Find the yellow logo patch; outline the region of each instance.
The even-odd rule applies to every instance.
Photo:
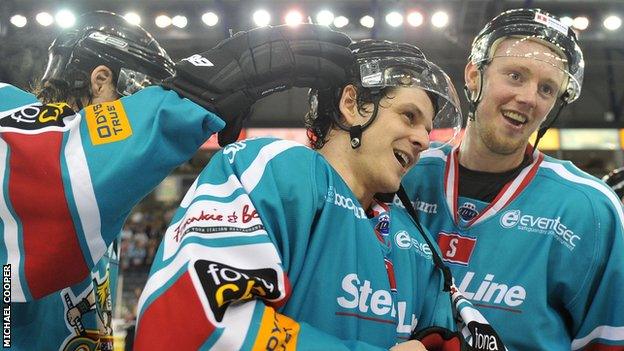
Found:
[[[269,307],[265,307],[257,337],[252,350],[271,350],[296,351],[297,342],[300,326],[297,322],[286,316],[275,312],[273,308]]]
[[[88,106],[86,109],[86,119],[90,137],[93,145],[100,145],[120,141],[125,139],[132,135],[132,130],[126,114],[120,101],[116,101]]]

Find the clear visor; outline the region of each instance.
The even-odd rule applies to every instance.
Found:
[[[531,69],[533,73],[542,75],[543,79],[552,81],[556,86],[556,96],[559,97],[563,96],[567,103],[573,102],[580,96],[584,71],[584,61],[581,61],[579,66],[574,74],[571,74],[569,70],[570,65],[562,50],[542,37],[538,36],[524,36],[520,37],[508,37],[497,40],[492,46],[491,53],[491,57],[482,59],[473,63],[477,64],[487,61],[499,58],[511,58],[520,66]]]
[[[116,87],[116,92],[122,96],[126,96],[131,95],[148,86],[156,84],[160,81],[143,73],[132,70],[125,68],[121,68],[118,79]]]
[[[360,72],[362,79],[362,86],[366,88],[405,87],[416,87],[434,94],[436,98],[433,102],[436,113],[433,120],[432,135],[442,136],[432,149],[437,149],[455,141],[461,129],[462,121],[460,102],[456,91],[450,79],[443,70],[429,61],[412,57],[399,57],[397,58],[371,59],[360,64]]]
[[[50,52],[49,55],[47,64],[46,69],[41,80],[43,84],[48,81],[62,80],[61,76],[64,71],[66,66],[69,59],[68,55],[62,55],[54,52]]]

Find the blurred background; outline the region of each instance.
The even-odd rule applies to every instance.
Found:
[[[624,17],[624,0],[423,0],[419,1],[377,0],[300,0],[296,1],[254,0],[181,0],[171,1],[149,0],[82,0],[78,1],[0,0],[0,80],[28,90],[43,73],[49,44],[63,27],[70,27],[78,14],[95,10],[107,10],[123,15],[132,23],[139,23],[157,39],[175,60],[203,51],[235,32],[269,24],[312,22],[325,24],[348,34],[353,39],[374,38],[408,42],[419,46],[429,58],[441,66],[452,78],[458,91],[462,95],[463,73],[472,39],[493,16],[507,9],[522,7],[539,7],[559,16],[577,31],[586,61],[585,76],[581,98],[566,108],[555,125],[541,142],[540,149],[559,158],[571,160],[579,167],[600,178],[610,170],[624,165],[624,29],[621,22]],[[211,138],[191,160],[179,168],[138,206],[129,219],[122,234],[120,268],[122,279],[116,313],[121,338],[124,325],[131,325],[134,305],[147,276],[147,272],[167,224],[177,204],[198,173],[219,146]],[[270,135],[307,143],[302,119],[307,109],[307,90],[293,89],[268,97],[258,103],[244,132],[246,137]]]

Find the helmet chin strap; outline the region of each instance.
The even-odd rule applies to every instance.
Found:
[[[464,92],[466,97],[468,101],[468,120],[474,121],[475,119],[477,106],[480,101],[482,97],[483,83],[483,65],[478,67],[479,81],[479,86],[477,90],[477,94],[476,98],[472,99],[472,93],[466,85],[464,85]]]
[[[534,149],[537,149],[538,144],[541,139],[545,134],[549,128],[553,125],[560,115],[560,114],[564,108],[567,104],[567,103],[564,98],[564,94],[560,99],[560,103],[555,114],[553,118],[547,121],[545,121],[544,125],[539,128],[537,134],[535,142],[533,146]]]
[[[345,131],[349,132],[350,140],[350,144],[353,150],[359,148],[362,144],[362,135],[363,131],[367,129],[373,122],[376,118],[378,114],[379,107],[379,103],[382,97],[380,96],[374,98],[373,105],[374,109],[372,114],[368,121],[362,125],[355,125],[348,127],[341,122],[337,112],[336,111],[332,114],[334,121],[339,128]]]

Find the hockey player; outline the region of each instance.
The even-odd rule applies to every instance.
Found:
[[[309,121],[315,151],[295,142],[263,138],[232,143],[214,156],[187,193],[164,236],[139,303],[139,315],[135,347],[139,350],[251,349],[388,350],[423,350],[421,343],[407,340],[412,332],[433,325],[452,328],[449,294],[442,291],[443,277],[432,261],[432,250],[408,214],[376,199],[374,194],[396,192],[404,174],[417,162],[420,153],[429,147],[428,133],[440,122],[458,120],[458,100],[449,78],[414,46],[381,41],[363,41],[353,45],[356,59],[349,82],[311,94]]]
[[[624,350],[624,298],[620,291],[624,286],[624,240],[622,209],[617,198],[605,184],[576,168],[573,164],[546,156],[529,145],[529,136],[537,130],[539,140],[548,126],[547,117],[556,104],[556,113],[579,97],[583,75],[584,61],[575,33],[556,17],[538,9],[515,9],[499,14],[479,33],[473,42],[470,59],[465,69],[465,88],[470,106],[465,136],[459,147],[427,152],[403,181],[407,192],[414,200],[424,225],[436,235],[444,260],[450,265],[459,288],[480,310],[504,340],[510,350]]]
[[[624,200],[624,168],[617,168],[608,174],[603,177],[603,181],[612,188],[612,190],[619,196],[620,200]]]
[[[348,37],[319,27],[296,33],[284,28],[268,28],[259,37],[228,41],[233,47],[220,47],[186,58],[192,72],[182,70],[172,79],[161,81],[173,74],[173,63],[154,39],[140,27],[130,25],[121,17],[107,12],[96,12],[80,17],[75,27],[62,33],[52,44],[47,68],[36,96],[7,84],[0,84],[0,155],[4,182],[0,212],[3,235],[0,244],[6,286],[10,286],[11,305],[5,300],[5,323],[11,330],[10,347],[21,350],[77,350],[112,349],[110,335],[111,297],[114,273],[107,268],[111,248],[130,209],[174,168],[189,158],[210,135],[227,125],[218,138],[222,145],[235,140],[251,105],[267,91],[277,91],[293,86],[321,87],[344,79],[344,65],[352,61]],[[141,88],[157,82],[166,87]],[[273,71],[282,73],[278,82]]]

